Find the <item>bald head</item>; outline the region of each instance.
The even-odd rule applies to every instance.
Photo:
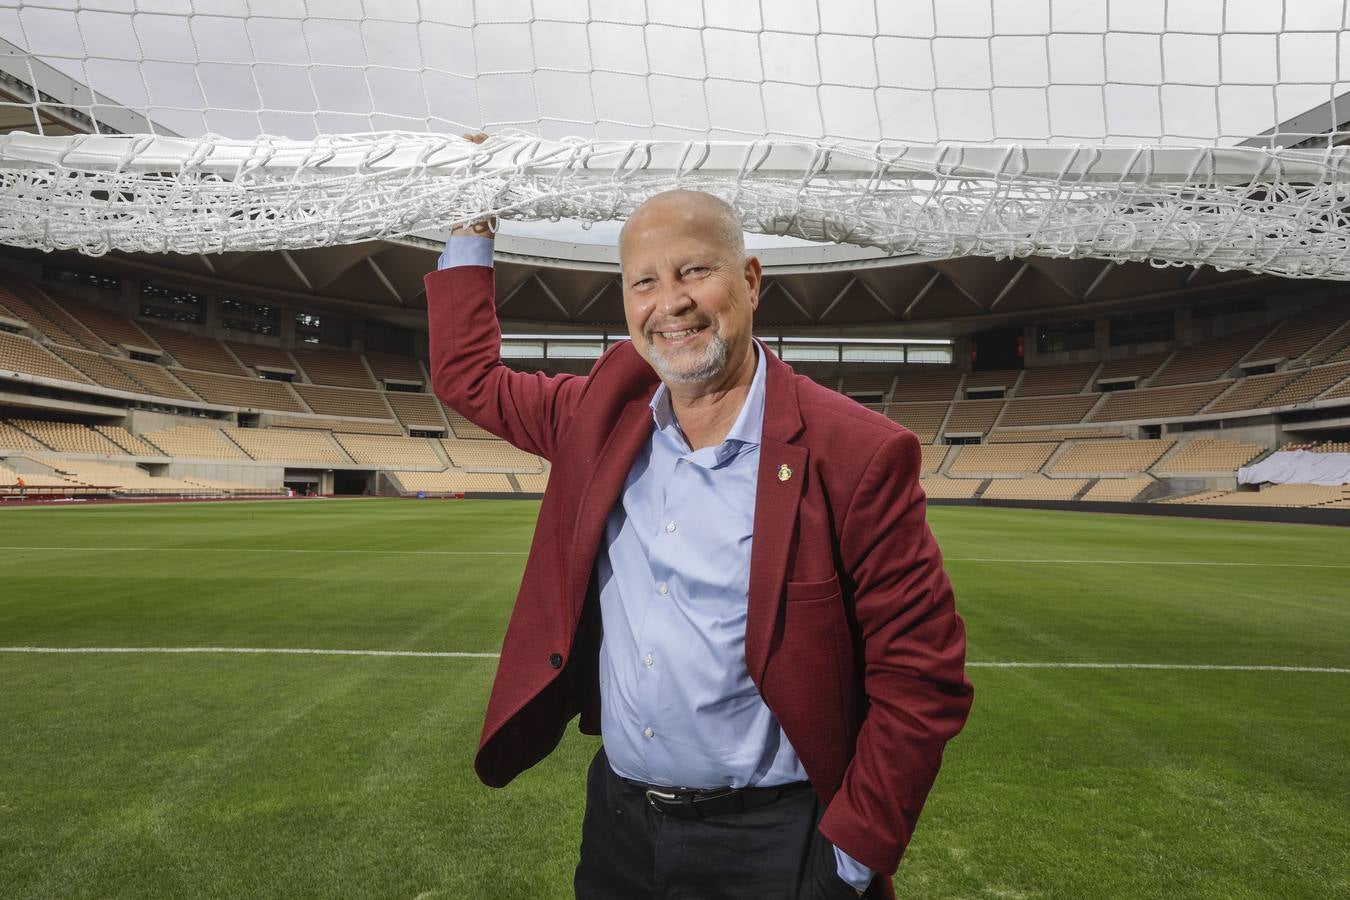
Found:
[[[650,226],[686,225],[696,227],[727,250],[729,257],[742,264],[746,256],[743,232],[739,218],[731,205],[719,197],[700,191],[676,189],[654,195],[640,205],[629,218],[620,231],[619,242],[621,268],[625,256],[624,249],[633,234]]]

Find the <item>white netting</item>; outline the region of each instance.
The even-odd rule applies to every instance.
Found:
[[[242,0],[0,1],[0,35],[17,49],[0,57],[0,115],[25,131],[0,142],[0,241],[28,247],[192,252],[303,247],[400,235],[489,213],[507,217],[619,218],[650,192],[679,184],[712,190],[735,202],[750,229],[938,255],[1067,255],[1216,265],[1303,276],[1350,278],[1344,205],[1349,187],[1338,98],[1345,90],[1346,5],[1338,0],[1186,0],[765,0],[761,2],[572,0],[471,2]],[[495,135],[484,148],[471,148],[454,135],[481,127]]]

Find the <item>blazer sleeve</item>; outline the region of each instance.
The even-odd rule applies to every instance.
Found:
[[[921,457],[917,438],[906,430],[890,436],[874,454],[854,492],[840,534],[840,554],[852,584],[863,651],[863,677],[868,706],[843,783],[830,802],[819,826],[823,834],[848,854],[879,873],[894,874],[939,769],[945,744],[960,731],[969,713],[974,689],[964,675],[965,633],[938,547],[925,520],[926,501],[918,480]]]
[[[533,454],[552,460],[560,439],[578,403],[587,378],[583,376],[517,372],[504,365],[500,358],[501,335],[495,308],[493,268],[479,266],[460,266],[433,271],[424,277],[427,296],[431,374],[434,392],[444,403],[484,429]]]

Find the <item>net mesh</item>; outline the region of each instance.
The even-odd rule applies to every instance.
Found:
[[[477,217],[610,219],[623,216],[650,193],[677,185],[710,190],[734,202],[750,230],[935,255],[1070,256],[1238,267],[1293,276],[1348,278],[1344,121],[1346,10],[1342,2],[1103,0],[775,0],[756,3],[578,0],[419,3],[406,0],[241,3],[236,0],[13,0],[0,3],[0,35],[14,50],[0,56],[0,114],[17,132],[0,139],[0,241],[27,247],[193,252],[298,248],[408,234]],[[480,148],[457,135],[482,128],[494,136]]]

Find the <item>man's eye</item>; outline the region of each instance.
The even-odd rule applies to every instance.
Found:
[[[683,270],[682,275],[684,277],[699,277],[709,271],[708,267],[704,266],[693,266]]]

